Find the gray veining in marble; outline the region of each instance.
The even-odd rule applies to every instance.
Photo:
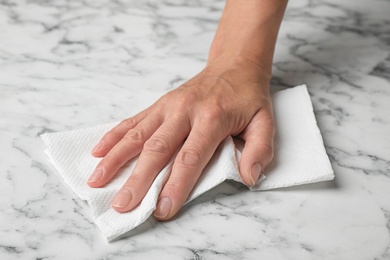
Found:
[[[122,0],[48,1],[2,0],[0,6],[0,259],[355,259],[390,259],[390,2],[385,0],[327,0],[319,1],[291,0],[280,31],[273,67],[272,89],[277,90],[304,83],[308,85],[315,112],[336,177],[335,181],[252,194],[235,183],[226,183],[186,206],[175,220],[146,227],[137,234],[108,244],[91,220],[88,209],[64,184],[47,161],[39,133],[67,130],[120,120],[146,107],[168,90],[175,88],[202,69],[206,61],[208,49],[225,1],[186,1],[182,0],[148,1]]]

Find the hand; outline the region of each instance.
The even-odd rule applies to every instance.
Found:
[[[157,219],[164,220],[171,218],[178,212],[188,197],[206,165],[221,142],[230,135],[241,138],[246,141],[239,167],[242,178],[247,185],[254,185],[259,178],[262,169],[268,165],[273,156],[274,125],[268,84],[269,76],[262,67],[250,59],[242,58],[226,59],[222,57],[210,64],[196,76],[178,88],[164,95],[150,107],[136,115],[123,121],[104,136],[92,153],[95,157],[103,157],[88,182],[89,186],[95,188],[100,187],[108,183],[125,163],[140,154],[137,164],[132,174],[114,199],[112,205],[117,212],[128,212],[135,208],[142,200],[159,172],[175,154],[179,150],[174,162],[171,174],[160,194],[158,203],[154,215]]]

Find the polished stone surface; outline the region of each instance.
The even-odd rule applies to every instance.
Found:
[[[91,220],[88,207],[69,190],[48,163],[39,133],[69,130],[123,119],[146,107],[164,93],[176,87],[200,71],[206,62],[207,52],[223,7],[224,1],[110,1],[106,0],[82,1],[22,1],[0,1],[0,259],[269,259],[390,259],[390,30],[390,1],[380,0],[310,1],[298,0],[290,2],[280,32],[273,67],[272,89],[277,90],[304,83],[308,85],[317,119],[336,177],[334,181],[257,193],[252,193],[236,183],[227,183],[187,205],[175,220],[153,225],[132,236],[108,244]]]

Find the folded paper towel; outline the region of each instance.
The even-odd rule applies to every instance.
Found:
[[[156,206],[158,196],[164,181],[169,175],[173,160],[166,165],[156,178],[145,197],[137,208],[127,213],[118,213],[111,206],[112,199],[131,174],[136,162],[137,158],[128,163],[110,183],[102,188],[90,188],[87,184],[87,180],[99,162],[100,158],[95,158],[90,154],[93,148],[103,135],[118,123],[113,123],[90,128],[57,133],[46,133],[41,136],[47,147],[47,155],[66,183],[80,199],[87,201],[91,209],[93,219],[109,241],[133,229],[150,217]],[[267,178],[251,189],[257,191],[317,182],[334,179],[334,175],[324,147],[321,135],[316,123],[309,95],[305,86],[299,86],[294,88],[277,92],[273,96],[274,113],[277,131],[275,142],[275,158],[273,162],[266,170]],[[204,170],[202,175],[187,201],[191,200],[228,179],[242,182],[238,169],[238,162],[241,154],[240,147],[237,147],[230,136],[218,148],[213,157]]]

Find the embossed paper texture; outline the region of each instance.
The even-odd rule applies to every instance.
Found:
[[[46,133],[41,136],[47,147],[46,153],[54,166],[65,182],[80,199],[87,201],[92,213],[93,220],[106,237],[110,241],[142,224],[150,217],[156,206],[158,195],[165,180],[169,175],[173,160],[168,163],[156,178],[140,205],[132,211],[127,213],[118,213],[111,206],[112,199],[130,175],[136,163],[136,158],[127,164],[111,182],[102,188],[92,189],[87,184],[87,180],[101,159],[93,157],[90,152],[104,134],[117,124],[111,123],[84,129],[54,133]],[[330,180],[334,179],[334,174],[324,147],[320,131],[317,126],[311,102],[306,86],[299,86],[278,92],[272,96],[277,130],[275,142],[275,159],[265,172],[266,178],[257,185],[251,188],[252,191],[259,191]],[[228,137],[218,148],[212,159],[203,171],[202,175],[187,201],[190,201],[228,179],[242,182],[238,168],[241,147],[236,147],[232,138]]]

